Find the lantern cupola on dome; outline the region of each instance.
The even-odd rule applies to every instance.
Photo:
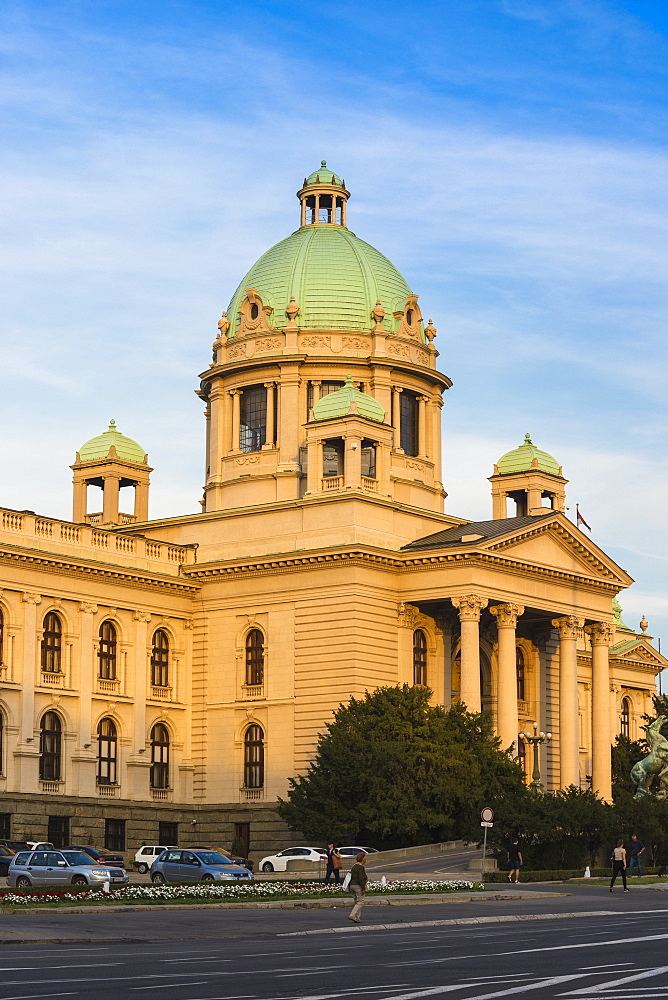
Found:
[[[74,491],[73,520],[78,523],[99,524],[109,526],[135,523],[148,520],[148,501],[149,481],[151,469],[148,465],[148,455],[136,441],[120,433],[112,419],[107,430],[85,442],[77,453],[75,462],[72,466]],[[97,486],[103,491],[102,512],[88,513],[88,486]],[[125,487],[134,487],[134,504],[133,513],[120,513],[120,490]]]
[[[521,445],[503,455],[495,465],[493,476],[488,480],[492,483],[493,519],[507,518],[507,498],[514,500],[516,507],[515,516],[540,515],[552,510],[565,511],[565,486],[567,482],[562,475],[562,468],[553,456],[535,446],[528,432]],[[542,504],[546,499],[550,502],[547,507]]]
[[[304,181],[303,186],[297,194],[301,204],[301,227],[316,225],[337,225],[346,228],[346,207],[350,192],[346,190],[344,181],[328,167],[324,159],[319,169],[311,173]]]

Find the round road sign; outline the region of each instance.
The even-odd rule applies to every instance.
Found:
[[[481,814],[481,818],[482,822],[489,823],[493,822],[494,816],[494,812],[492,808],[488,807],[483,807]]]

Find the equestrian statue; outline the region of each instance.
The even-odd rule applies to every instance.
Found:
[[[630,773],[631,778],[637,788],[633,799],[638,800],[648,795],[660,799],[666,799],[668,788],[668,740],[662,734],[661,730],[664,723],[668,721],[666,716],[660,715],[652,722],[643,728],[646,734],[646,740],[650,751],[648,755],[634,765]]]

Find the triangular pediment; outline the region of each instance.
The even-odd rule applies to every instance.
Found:
[[[613,582],[621,587],[628,587],[633,581],[624,570],[567,519],[564,514],[556,513],[553,517],[542,518],[534,524],[527,524],[502,536],[479,541],[480,546],[488,551],[501,552],[510,557],[524,560],[542,566],[548,566],[557,570]]]
[[[638,636],[616,643],[610,647],[610,657],[616,659],[626,661],[642,662],[644,665],[656,667],[657,670],[665,669],[668,665],[668,660],[656,649],[651,644],[649,638]]]

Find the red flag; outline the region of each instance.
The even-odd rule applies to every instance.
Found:
[[[580,506],[576,505],[576,524],[579,529],[581,525],[585,527],[591,532],[591,528],[579,511],[579,507]]]

